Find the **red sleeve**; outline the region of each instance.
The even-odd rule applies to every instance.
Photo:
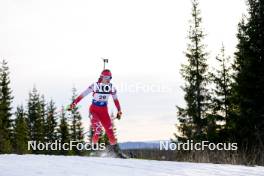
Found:
[[[114,103],[118,111],[122,111],[121,110],[120,104],[118,99],[116,99],[115,98]]]
[[[82,100],[83,96],[81,95],[77,97],[73,102],[75,104],[77,104]]]
[[[74,105],[75,103],[75,105],[79,103],[82,99],[90,93],[93,92],[94,84],[91,85],[77,97],[73,102]]]

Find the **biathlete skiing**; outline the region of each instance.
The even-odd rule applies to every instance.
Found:
[[[107,107],[109,96],[112,96],[113,100],[118,112],[116,118],[120,119],[122,114],[121,109],[121,107],[117,96],[117,92],[114,86],[110,82],[112,78],[112,75],[109,69],[104,69],[101,73],[100,77],[99,77],[98,81],[92,84],[75,99],[71,104],[69,109],[73,109],[84,97],[91,93],[92,93],[93,96],[92,103],[89,109],[91,116],[91,121],[93,133],[92,140],[93,145],[98,143],[102,128],[103,125],[103,127],[109,140],[110,145],[108,149],[109,152],[114,153],[118,157],[122,158],[126,158],[126,157],[119,149],[114,133],[112,123],[110,116],[108,112],[108,107]]]

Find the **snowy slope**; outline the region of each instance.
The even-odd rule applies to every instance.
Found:
[[[264,167],[251,167],[227,165],[205,164],[190,163],[178,162],[156,161],[129,159],[125,160],[124,159],[104,158],[83,157],[73,156],[56,156],[34,155],[0,155],[0,176],[76,176],[264,176]]]

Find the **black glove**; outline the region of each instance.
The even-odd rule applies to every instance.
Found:
[[[117,119],[120,120],[122,115],[122,112],[120,111],[119,110],[116,116]]]

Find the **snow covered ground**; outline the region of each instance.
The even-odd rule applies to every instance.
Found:
[[[28,155],[0,155],[0,176],[264,176],[264,167],[251,167],[230,165],[208,164],[204,164],[180,162],[156,161],[132,159],[123,160],[125,159],[105,158],[88,157],[68,156]]]

